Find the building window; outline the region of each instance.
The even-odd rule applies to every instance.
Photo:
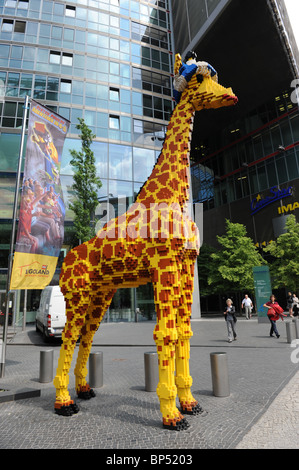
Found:
[[[118,17],[110,16],[110,26],[112,26],[118,28],[119,28],[119,19]]]
[[[113,101],[119,101],[119,89],[110,87],[109,94],[109,99]]]
[[[142,134],[143,132],[143,122],[142,120],[138,120],[134,119],[133,121],[133,125],[134,133]]]
[[[46,95],[46,99],[52,101],[58,101],[58,95],[59,83],[59,79],[55,77],[48,77],[47,82],[47,88]]]
[[[148,143],[160,146],[163,141],[165,137],[166,131],[166,127],[162,124],[155,123],[151,121],[147,121],[135,119],[133,121],[133,129],[135,142],[141,143]],[[144,140],[141,139],[141,134],[143,134]]]
[[[2,23],[2,32],[12,32],[13,30],[13,24],[14,24],[13,20],[6,20],[4,19]]]
[[[53,26],[52,27],[52,38],[56,39],[61,40],[62,36],[62,29],[61,27]]]
[[[50,51],[50,59],[49,59],[51,64],[58,64],[59,66],[60,62],[62,65],[71,66],[73,65],[73,54],[67,53],[62,53],[55,51]]]
[[[26,26],[26,22],[17,20],[15,21],[7,19],[3,19],[1,32],[2,31],[3,32],[13,32],[13,31],[17,33],[25,33]]]
[[[25,33],[26,26],[26,22],[21,21],[17,21],[16,19],[14,27],[14,32],[19,33]]]
[[[109,128],[112,129],[119,130],[120,128],[120,123],[119,116],[111,115],[109,115]]]
[[[29,4],[29,0],[6,0],[5,3],[5,7],[16,8],[24,9],[28,10]]]
[[[171,80],[169,75],[164,75],[154,72],[133,67],[133,87],[157,93],[166,95],[171,96],[172,91]]]
[[[29,6],[29,0],[19,0],[18,3],[18,8],[23,9],[24,9],[28,10]]]
[[[58,52],[54,51],[50,51],[50,63],[53,64],[60,64],[61,54]]]
[[[63,93],[71,93],[72,85],[72,84],[71,80],[66,80],[62,79],[60,85],[60,91]]]
[[[65,11],[65,16],[66,16],[70,17],[75,18],[76,14],[76,7],[71,6],[67,5],[66,4]]]
[[[73,65],[73,54],[66,53],[62,53],[62,65],[71,66]]]
[[[132,39],[150,44],[154,46],[160,47],[169,50],[168,40],[169,32],[160,30],[159,29],[148,26],[145,27],[144,25],[134,22],[132,22]]]

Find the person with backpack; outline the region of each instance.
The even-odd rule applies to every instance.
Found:
[[[281,308],[276,299],[273,293],[270,297],[270,301],[264,304],[263,306],[268,309],[267,315],[271,324],[270,335],[270,337],[273,337],[273,333],[275,333],[276,337],[279,338],[280,336],[277,329],[276,322],[280,318],[281,318],[283,322],[283,318],[284,316],[288,316],[283,313],[284,311],[282,307]]]

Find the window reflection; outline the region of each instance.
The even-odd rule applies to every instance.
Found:
[[[109,177],[114,179],[133,180],[132,173],[132,148],[128,146],[117,145],[115,144],[109,144]]]
[[[155,162],[155,152],[156,151],[142,148],[133,148],[133,159],[134,177],[134,181],[144,182],[152,172]]]
[[[0,219],[11,219],[13,214],[13,205],[14,201],[15,189],[16,180],[14,175],[11,175],[11,177],[5,176],[0,178]]]
[[[65,221],[73,221],[74,215],[73,211],[70,208],[70,203],[74,202],[76,196],[72,187],[73,183],[73,177],[71,176],[61,175],[61,184],[64,202],[65,204],[66,212]],[[108,184],[106,179],[101,179],[102,187],[98,190],[97,194],[99,203],[107,198],[107,192]]]
[[[128,208],[133,202],[133,183],[131,182],[113,180],[109,180],[109,203],[114,207],[114,213],[110,215],[110,219],[118,216],[126,212]]]
[[[97,142],[93,142],[91,149],[94,153],[95,158],[96,162],[97,175],[101,178],[107,178],[108,176],[108,145],[107,143]]]

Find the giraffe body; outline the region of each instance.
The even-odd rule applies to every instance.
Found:
[[[189,198],[189,157],[194,115],[196,110],[234,105],[237,100],[231,89],[225,89],[208,75],[199,84],[196,72],[200,67],[187,68],[185,89],[180,83],[180,100],[174,110],[168,128],[162,151],[150,176],[139,192],[135,202],[126,213],[111,221],[91,240],[73,249],[67,254],[61,270],[60,287],[65,297],[67,320],[63,334],[63,341],[54,384],[56,388],[55,411],[66,416],[79,411],[68,393],[68,375],[77,338],[81,335],[77,363],[75,368],[76,390],[79,397],[89,398],[95,395],[86,381],[87,370],[86,366],[94,335],[117,289],[135,287],[149,282],[153,284],[157,322],[154,333],[159,362],[159,383],[157,389],[164,426],[171,429],[185,429],[188,424],[181,413],[196,414],[201,410],[191,391],[192,380],[189,369],[192,297],[195,262],[199,252],[199,235],[197,227],[188,215],[187,206]],[[175,73],[178,78],[186,68],[177,54],[175,65]],[[176,405],[176,396],[180,400],[181,412]]]

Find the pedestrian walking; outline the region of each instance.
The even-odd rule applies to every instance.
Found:
[[[242,308],[246,309],[245,310],[245,315],[247,320],[249,320],[251,317],[251,310],[253,306],[253,304],[251,300],[248,295],[249,294],[246,294],[242,302]]]
[[[291,317],[298,316],[299,304],[299,300],[295,293],[293,293],[292,300],[292,315],[290,315]]]
[[[263,306],[267,308],[268,308],[268,310],[267,315],[271,324],[270,335],[270,337],[273,337],[273,333],[275,333],[276,337],[279,338],[280,336],[277,329],[276,322],[280,318],[281,318],[283,322],[283,316],[288,316],[283,313],[284,311],[282,307],[281,308],[276,299],[273,293],[270,297],[270,301],[264,304]]]
[[[226,322],[227,322],[228,338],[228,342],[231,343],[232,341],[237,339],[237,334],[235,328],[235,324],[237,321],[235,313],[235,307],[231,304],[233,303],[231,299],[227,299],[226,304],[226,309],[224,313]]]
[[[287,307],[290,317],[293,317],[293,296],[291,292],[288,292],[287,299]]]

